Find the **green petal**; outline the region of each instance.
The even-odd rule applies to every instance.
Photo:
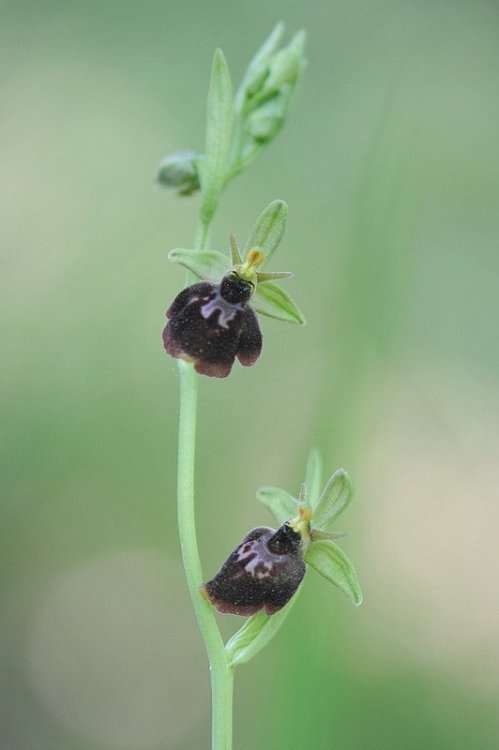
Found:
[[[250,617],[227,643],[225,648],[229,664],[233,667],[247,662],[251,659],[270,642],[282,625],[297,598],[297,591],[286,606],[271,616],[267,615],[263,610]]]
[[[229,240],[230,238],[231,255],[232,261],[232,265],[235,266],[241,265],[243,262],[240,252],[237,240],[234,234],[230,232]]]
[[[233,116],[232,111],[233,104],[232,89],[228,67],[222,51],[218,48],[214,54],[207,107],[206,152],[201,168],[201,183],[203,194],[203,202],[201,208],[201,214],[205,223],[209,222],[212,218],[225,182],[228,166],[228,161],[231,145],[232,121]]]
[[[305,483],[307,487],[308,502],[314,509],[317,505],[320,493],[320,489],[322,485],[322,461],[320,453],[317,448],[312,448],[309,453],[306,470],[305,479]]]
[[[257,497],[264,505],[270,509],[276,519],[280,524],[297,514],[298,501],[288,493],[280,488],[266,486],[260,488],[257,492]]]
[[[266,281],[273,281],[273,280],[289,278],[293,276],[293,272],[282,272],[277,271],[273,272],[261,272],[263,273],[257,272],[256,275],[258,284]]]
[[[331,477],[324,488],[315,511],[313,525],[317,528],[326,531],[330,531],[334,521],[338,515],[340,515],[350,502],[353,496],[353,484],[347,472],[343,469],[339,469]]]
[[[265,255],[265,260],[261,268],[266,264],[278,245],[283,235],[286,225],[288,210],[287,204],[281,200],[276,200],[267,206],[259,217],[251,233],[245,248],[245,257],[249,250],[257,248]]]
[[[303,315],[289,294],[276,284],[270,281],[266,281],[257,285],[252,304],[255,310],[261,314],[280,320],[297,324],[303,325],[305,320]]]
[[[362,602],[362,594],[355,570],[350,560],[345,554],[332,540],[315,541],[310,544],[304,556],[305,562],[326,578],[337,586],[350,600],[355,606],[359,606]]]
[[[183,266],[202,279],[218,283],[231,267],[230,259],[224,254],[214,250],[204,250],[202,251],[190,249],[176,248],[169,252],[168,259]]]

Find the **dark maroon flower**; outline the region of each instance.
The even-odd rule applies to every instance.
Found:
[[[234,550],[213,579],[207,582],[202,590],[220,612],[245,616],[249,616],[264,608],[268,615],[274,614],[288,602],[296,591],[305,573],[305,565],[303,561],[302,536],[287,521],[277,530],[266,527],[256,528],[249,532],[238,547]]]
[[[163,340],[166,351],[173,357],[181,357],[193,362],[197,372],[209,376],[222,378],[228,376],[236,356],[243,366],[253,365],[259,357],[262,346],[262,339],[256,315],[248,303],[253,291],[253,284],[241,278],[233,271],[222,278],[220,285],[204,281],[193,284],[182,291],[175,299],[166,314],[169,321],[163,332]]]

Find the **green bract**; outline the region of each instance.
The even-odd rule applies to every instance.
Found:
[[[205,157],[201,165],[201,187],[203,194],[203,201],[201,209],[201,215],[205,222],[209,222],[212,218],[220,197],[226,178],[231,142],[232,124],[232,110],[233,102],[231,81],[227,63],[221,50],[217,49],[214,56],[207,105],[206,150]]]
[[[287,204],[281,200],[276,200],[267,206],[258,219],[250,235],[243,255],[233,234],[230,238],[231,257],[216,250],[201,250],[177,248],[170,251],[168,258],[173,262],[179,263],[200,278],[217,284],[228,271],[233,270],[254,286],[252,305],[256,311],[266,316],[297,324],[304,324],[305,320],[303,315],[288,293],[272,280],[292,276],[290,272],[264,272],[256,269],[263,268],[277,247],[284,233],[287,219]]]
[[[280,628],[297,599],[295,594],[284,608],[271,616],[267,615],[263,610],[247,619],[245,623],[226,644],[225,648],[228,660],[232,667],[248,662],[252,658],[269,643]]]
[[[328,479],[321,493],[321,462],[319,453],[314,449],[310,454],[307,466],[306,482],[297,500],[284,490],[273,487],[261,487],[257,493],[257,498],[269,508],[280,524],[306,509],[310,509],[311,519],[308,530],[309,540],[304,555],[304,561],[343,591],[354,605],[359,606],[362,601],[362,594],[353,565],[345,554],[332,540],[344,535],[332,530],[333,522],[347,506],[353,497],[353,484],[347,472],[343,469],[338,470]]]

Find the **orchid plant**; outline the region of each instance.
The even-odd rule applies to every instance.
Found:
[[[357,606],[363,601],[353,565],[335,541],[341,534],[333,529],[333,523],[350,502],[353,492],[351,480],[343,469],[336,471],[322,488],[321,460],[317,450],[310,451],[304,482],[297,498],[276,487],[261,487],[256,496],[275,515],[279,529],[262,526],[251,530],[209,581],[204,578],[197,543],[194,506],[195,447],[198,376],[227,378],[236,359],[244,366],[254,366],[262,350],[262,337],[256,313],[302,326],[305,317],[287,292],[277,283],[292,274],[265,268],[284,235],[288,205],[277,199],[263,210],[242,251],[231,233],[228,254],[209,247],[209,229],[224,189],[234,177],[244,171],[265,146],[273,140],[285,122],[304,66],[304,32],[300,32],[282,46],[283,26],[279,23],[250,62],[237,93],[233,95],[228,67],[221,49],[214,54],[208,97],[205,153],[192,150],[180,151],[165,158],[159,165],[158,182],[183,197],[201,192],[201,204],[194,247],[171,249],[169,259],[187,269],[186,285],[169,306],[162,340],[167,353],[178,360],[180,404],[177,494],[179,535],[187,583],[209,659],[212,691],[212,750],[232,750],[232,690],[235,667],[250,660],[271,640],[289,614],[309,565],[336,585]],[[247,618],[241,628],[224,645],[214,610]]]

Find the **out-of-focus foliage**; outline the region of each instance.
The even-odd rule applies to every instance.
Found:
[[[203,151],[206,86],[214,48],[221,45],[237,82],[254,50],[280,17],[289,29],[306,28],[308,65],[284,130],[246,174],[232,183],[214,223],[212,246],[225,249],[229,231],[243,239],[263,206],[278,197],[289,202],[289,223],[278,255],[296,275],[285,284],[308,319],[304,329],[264,319],[265,350],[256,368],[236,368],[228,381],[201,383],[197,497],[199,530],[206,577],[211,576],[247,528],[272,522],[254,493],[262,484],[297,491],[310,445],[321,447],[325,466],[346,466],[355,482],[356,498],[345,518],[343,548],[355,561],[366,601],[357,611],[320,577],[309,572],[299,599],[272,645],[238,672],[235,731],[236,750],[308,747],[323,750],[417,750],[495,750],[499,745],[497,702],[499,611],[497,591],[498,452],[499,186],[499,19],[493,2],[401,1],[228,3],[162,2],[26,2],[0,5],[2,111],[0,117],[2,370],[0,508],[1,746],[25,750],[190,750],[208,745],[209,693],[205,658],[183,580],[174,519],[177,394],[175,365],[161,350],[164,311],[182,285],[183,273],[166,260],[171,247],[192,247],[197,197],[178,199],[155,186],[154,173],[161,155],[190,148]]]

